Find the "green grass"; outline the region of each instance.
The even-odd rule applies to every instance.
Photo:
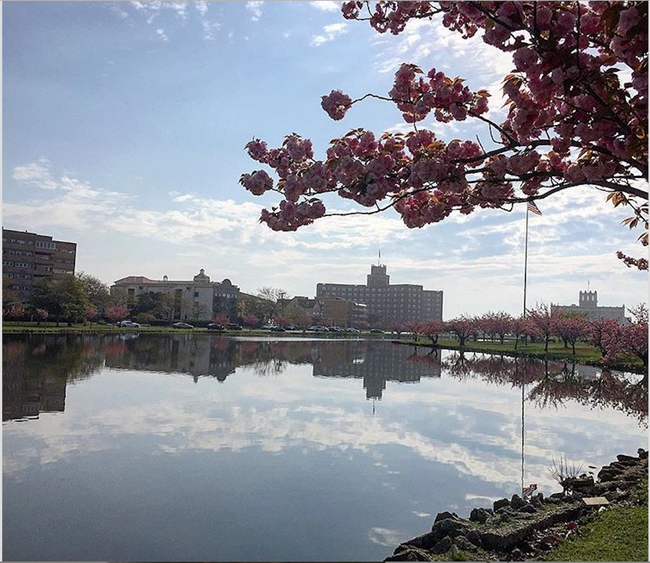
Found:
[[[588,523],[574,539],[570,539],[564,542],[544,560],[549,561],[648,561],[648,509],[647,505],[643,507],[614,507],[602,513],[595,521]]]
[[[580,533],[564,542],[555,550],[544,559],[548,561],[648,561],[648,480],[646,479],[636,487],[634,495],[638,506],[615,506],[601,513],[596,513],[585,518],[580,527]]]
[[[599,365],[602,355],[599,349],[585,342],[576,343],[576,352],[574,355],[571,347],[564,347],[563,341],[550,341],[547,352],[543,342],[530,342],[526,344],[519,343],[515,351],[514,341],[507,340],[502,344],[497,341],[479,341],[467,340],[463,350],[467,352],[474,352],[495,353],[513,356],[523,356],[549,360],[565,360],[577,363]],[[611,369],[617,369],[625,371],[637,371],[644,370],[643,364],[638,358],[630,356],[621,359],[614,365],[610,366]],[[461,350],[457,340],[440,339],[436,345],[443,349]],[[413,339],[406,342],[427,346],[431,344],[428,339],[420,337],[416,343]]]

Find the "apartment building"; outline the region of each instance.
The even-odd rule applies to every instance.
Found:
[[[35,283],[45,279],[54,281],[75,273],[76,255],[77,247],[76,243],[56,240],[50,236],[24,231],[18,231],[3,228],[3,278],[9,279],[9,286],[23,303],[28,303]]]
[[[609,318],[617,320],[621,324],[626,324],[628,321],[625,316],[625,306],[599,306],[597,291],[580,291],[578,305],[574,304],[570,305],[557,305],[551,304],[551,311],[568,312],[582,314],[589,320],[595,320],[601,318]]]
[[[387,273],[386,265],[378,264],[372,266],[365,285],[322,283],[317,284],[317,298],[329,296],[340,298],[357,303],[364,303],[367,307],[367,316],[369,324],[396,323],[403,323],[414,321],[442,320],[443,302],[443,291],[425,290],[422,285],[404,284],[390,284],[390,277]]]
[[[173,320],[198,320],[207,321],[211,320],[217,315],[227,315],[231,320],[237,317],[237,302],[240,296],[240,291],[238,286],[233,285],[229,279],[225,279],[221,282],[212,282],[203,269],[190,280],[170,280],[164,275],[162,280],[155,280],[142,276],[129,276],[115,281],[110,289],[112,294],[125,293],[127,304],[134,305],[137,301],[140,295],[151,293],[165,293],[173,298],[169,300],[170,306],[168,314]]]

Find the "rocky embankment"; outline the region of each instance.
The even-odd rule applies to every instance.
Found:
[[[648,475],[648,451],[639,448],[638,456],[618,455],[617,460],[602,468],[595,481],[592,475],[568,479],[562,483],[565,491],[545,498],[541,492],[524,499],[518,495],[494,501],[492,508],[474,508],[468,519],[460,518],[456,513],[442,512],[436,516],[431,532],[410,540],[398,546],[386,561],[429,561],[447,559],[518,561],[535,559],[554,548],[577,527],[577,521],[583,516],[604,506],[625,503],[633,488]]]

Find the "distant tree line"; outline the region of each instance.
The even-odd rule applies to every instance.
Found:
[[[576,343],[581,342],[589,343],[601,351],[603,363],[610,364],[625,356],[634,356],[640,359],[647,368],[648,362],[648,311],[645,303],[631,309],[631,323],[621,324],[614,319],[602,318],[590,320],[583,314],[575,312],[566,312],[541,304],[528,311],[526,316],[515,317],[505,312],[489,312],[479,316],[462,315],[445,322],[435,321],[407,323],[401,327],[401,331],[407,330],[417,335],[429,338],[433,344],[437,343],[441,333],[451,334],[463,348],[469,340],[489,340],[504,343],[507,338],[514,343],[515,351],[520,343],[532,340],[544,342],[544,350],[548,351],[549,342],[556,338],[561,340],[566,348],[571,347],[572,353],[576,354]]]

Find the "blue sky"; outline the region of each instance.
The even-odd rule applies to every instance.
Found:
[[[257,222],[261,208],[278,202],[275,196],[254,197],[237,183],[241,174],[258,168],[243,148],[255,136],[277,147],[292,131],[313,140],[317,157],[322,157],[329,140],[360,126],[376,131],[407,130],[395,108],[373,98],[355,106],[342,122],[334,122],[320,109],[320,97],[338,88],[357,98],[368,92],[386,95],[399,62],[413,62],[427,70],[433,67],[466,78],[471,89],[490,88],[493,117],[500,112],[499,83],[512,66],[506,57],[477,40],[465,41],[432,22],[415,22],[400,37],[377,35],[366,23],[344,21],[337,2],[246,2],[242,1],[176,2],[16,2],[3,2],[3,227],[41,233],[78,243],[77,268],[109,284],[128,275],[190,280],[202,267],[215,282],[227,278],[249,294],[264,286],[283,288],[291,295],[314,296],[317,282],[363,283],[379,252],[393,283],[414,283],[444,291],[444,318],[493,311],[522,312],[525,208],[507,212],[483,211],[419,229],[408,230],[394,214],[326,219],[293,233],[275,233]],[[527,303],[577,303],[579,290],[598,290],[599,304],[632,306],[647,300],[647,275],[625,268],[615,256],[616,249],[640,256],[637,234],[619,225],[627,214],[606,204],[601,192],[583,189],[539,203],[544,215],[530,217]],[[445,126],[425,123],[445,139],[489,138],[486,130],[471,124]],[[331,210],[349,210],[347,202],[331,201]]]

